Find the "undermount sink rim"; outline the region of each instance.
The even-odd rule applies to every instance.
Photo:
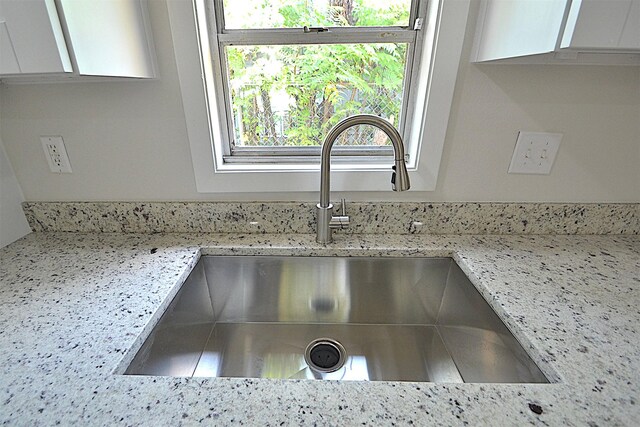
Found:
[[[136,340],[140,344],[131,346],[128,350],[114,373],[123,374],[130,362],[160,321],[167,308],[181,289],[186,279],[203,257],[211,256],[218,257],[313,258],[378,259],[389,260],[398,258],[405,259],[445,259],[449,260],[462,271],[473,287],[482,297],[486,303],[518,342],[547,379],[549,383],[525,383],[532,385],[557,384],[562,382],[558,374],[542,356],[539,350],[532,344],[523,330],[523,326],[505,310],[503,305],[499,301],[499,297],[478,278],[467,264],[467,260],[452,250],[398,250],[386,251],[382,255],[378,253],[370,254],[371,249],[358,250],[346,249],[332,249],[327,253],[315,250],[300,254],[297,248],[278,249],[275,254],[271,249],[266,253],[265,248],[250,248],[241,254],[227,248],[220,250],[216,248],[201,248],[188,266],[182,280],[177,281],[153,315]],[[215,377],[215,379],[235,379],[232,377]],[[253,381],[264,379],[250,377]],[[393,380],[383,380],[383,382],[398,382]],[[423,380],[414,382],[424,384]],[[197,377],[202,380],[207,377]]]

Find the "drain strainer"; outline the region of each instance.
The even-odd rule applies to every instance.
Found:
[[[310,369],[320,372],[324,372],[327,373],[337,371],[343,366],[346,361],[346,351],[342,345],[337,341],[329,338],[320,338],[313,341],[306,347],[305,354],[305,360]]]

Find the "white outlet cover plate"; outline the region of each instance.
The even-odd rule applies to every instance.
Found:
[[[40,138],[46,158],[50,168],[51,172],[58,173],[72,173],[72,171],[70,163],[63,140],[61,136],[41,136]]]
[[[546,175],[550,173],[563,135],[564,134],[558,133],[528,132],[520,131],[517,140],[508,173],[519,174],[542,174]]]

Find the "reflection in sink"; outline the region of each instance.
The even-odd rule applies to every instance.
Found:
[[[145,375],[390,381],[546,383],[546,378],[452,259],[446,258],[290,257],[253,256],[204,256],[198,263],[124,374]],[[308,344],[321,337],[335,340],[344,347],[343,365],[323,370],[304,358]],[[317,353],[320,361],[326,356],[330,362],[334,355]]]

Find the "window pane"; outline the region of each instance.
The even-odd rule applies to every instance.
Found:
[[[339,27],[408,26],[410,12],[411,0],[241,0],[224,0],[223,4],[225,24],[226,29],[286,28],[301,28],[304,26]]]
[[[320,145],[328,130],[343,118],[353,114],[366,113],[378,115],[397,125],[401,109],[405,61],[407,45],[402,43],[379,43],[371,44],[304,45],[286,46],[243,46],[226,48],[235,137],[235,145],[240,146],[305,146]],[[368,125],[345,132],[344,145],[385,145],[389,143],[384,135]]]

